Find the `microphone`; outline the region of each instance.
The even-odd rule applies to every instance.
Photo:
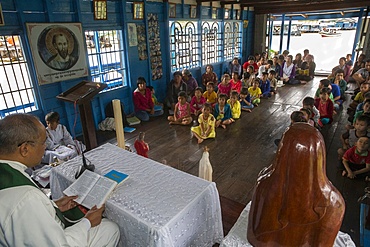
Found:
[[[92,164],[87,165],[89,164],[87,164],[86,159],[83,152],[82,153],[82,161],[83,165],[79,167],[78,171],[76,173],[75,178],[78,179],[78,177],[82,175],[82,174],[85,170],[89,170],[93,172],[94,172],[95,168],[96,167]]]

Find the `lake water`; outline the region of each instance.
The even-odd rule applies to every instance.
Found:
[[[327,37],[323,38],[320,34],[316,33],[304,33],[300,36],[291,36],[289,49],[290,53],[294,58],[297,53],[301,53],[303,56],[303,49],[309,49],[315,60],[316,66],[316,71],[331,71],[332,68],[339,64],[339,57],[345,57],[347,53],[351,55],[353,46],[355,35],[356,30],[348,30],[350,31],[339,30],[342,36],[336,37]],[[280,35],[273,35],[272,41],[272,45],[271,49],[278,51],[280,43]],[[285,50],[287,45],[287,36],[284,36],[282,49]]]

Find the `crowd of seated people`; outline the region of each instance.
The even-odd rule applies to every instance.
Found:
[[[346,127],[346,132],[341,135],[342,147],[338,151],[338,158],[340,159],[339,168],[342,172],[342,176],[352,179],[357,178],[367,178],[370,174],[370,162],[369,143],[370,133],[368,128],[370,124],[370,59],[365,60],[365,55],[361,54],[352,69],[352,66],[345,57],[340,58],[340,66],[336,66],[336,71],[334,71],[334,77],[332,80],[332,85],[337,84],[341,92],[344,88],[345,74],[343,67],[347,67],[349,80],[359,87],[355,92],[347,110],[349,123]],[[356,70],[354,73],[353,70],[356,66]]]
[[[175,124],[187,126],[197,121],[198,125],[192,128],[195,137],[200,143],[209,138],[215,138],[216,134],[215,128],[220,127],[224,128],[238,120],[243,112],[250,112],[262,102],[264,98],[269,98],[278,93],[278,80],[282,80],[289,84],[297,84],[301,82],[295,78],[296,74],[295,71],[302,69],[298,66],[306,63],[313,62],[308,53],[305,61],[300,57],[300,63],[293,63],[293,58],[288,51],[284,51],[281,55],[268,59],[266,52],[259,54],[250,55],[245,63],[239,63],[239,58],[235,58],[230,62],[226,73],[222,74],[220,82],[214,70],[212,65],[206,65],[205,72],[201,77],[201,81],[199,84],[189,70],[177,71],[173,73],[173,77],[168,86],[165,106],[169,109],[169,113],[168,120],[171,125]],[[138,104],[141,103],[135,100],[135,95],[139,90],[144,88],[141,84],[145,83],[144,78],[138,78],[138,88],[134,93],[134,101],[135,109],[139,109]],[[152,107],[146,107],[142,112],[149,115],[146,120],[155,115],[150,113]],[[313,117],[317,111],[311,114],[315,103],[313,98],[310,107],[309,112]],[[140,118],[140,111],[136,110],[136,115]],[[141,93],[140,98],[145,94]]]

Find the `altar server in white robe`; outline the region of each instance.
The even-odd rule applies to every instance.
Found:
[[[42,159],[42,163],[50,164],[50,163],[54,162],[54,157],[65,161],[75,157],[87,148],[79,141],[74,141],[72,137],[64,125],[60,124],[60,118],[59,113],[55,112],[50,112],[45,116],[45,120],[47,125],[46,132],[47,135],[46,148],[44,156]]]
[[[77,197],[69,197],[65,196],[55,201],[50,200],[33,182],[24,171],[26,168],[36,166],[40,161],[44,153],[46,137],[45,127],[34,116],[23,114],[14,114],[6,117],[0,121],[0,236],[0,246],[35,246],[39,247],[62,246],[116,246],[120,236],[118,226],[114,223],[102,217],[104,206],[99,209],[95,207],[90,210],[80,222],[66,228],[62,222],[64,218],[60,216],[60,213],[75,207],[76,203],[72,200]]]

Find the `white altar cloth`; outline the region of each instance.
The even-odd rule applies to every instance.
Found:
[[[247,241],[247,232],[249,212],[251,206],[251,202],[249,202],[240,215],[237,221],[232,228],[226,237],[221,241],[220,247],[254,247]],[[337,236],[333,247],[356,247],[355,243],[354,243],[349,235],[345,233],[339,231]]]
[[[121,233],[120,246],[140,247],[147,246],[161,246],[165,247],[178,246],[211,247],[215,242],[220,243],[223,237],[223,231],[219,195],[215,184],[135,154],[108,143],[88,152],[84,155],[96,167],[95,171],[99,174],[105,174],[113,169],[128,174],[129,178],[116,188],[106,203],[105,216],[119,225]],[[62,191],[72,183],[78,166],[82,164],[82,157],[77,157],[52,169],[51,178],[51,190],[53,198],[58,198],[62,196]]]

